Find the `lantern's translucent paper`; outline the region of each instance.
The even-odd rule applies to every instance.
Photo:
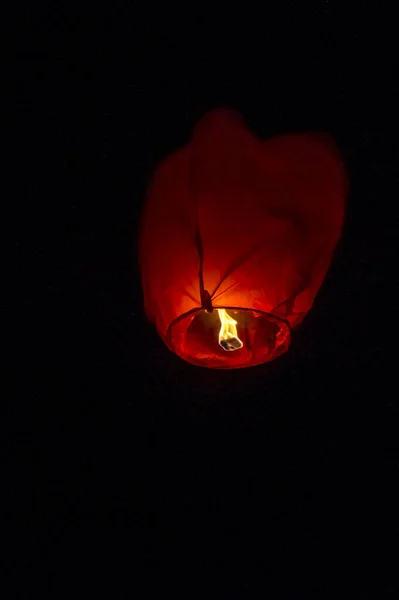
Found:
[[[299,325],[310,308],[326,274],[343,225],[346,187],[345,172],[335,145],[328,136],[316,134],[284,135],[266,140],[257,139],[236,112],[220,109],[209,113],[198,123],[188,144],[168,157],[157,169],[149,188],[141,223],[140,260],[146,313],[169,348],[184,359],[197,365],[215,368],[238,368],[259,364],[274,359],[288,348],[292,329]],[[224,308],[235,319],[243,348],[227,353],[217,342],[220,327],[217,307]]]

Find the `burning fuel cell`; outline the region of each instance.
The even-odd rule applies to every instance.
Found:
[[[218,309],[218,312],[221,323],[219,334],[219,345],[226,351],[232,351],[237,350],[243,347],[243,343],[238,336],[237,329],[237,321],[232,318],[226,311],[225,309]]]
[[[219,343],[222,348],[227,351],[233,351],[239,349],[243,347],[243,343],[237,338],[234,338],[236,337],[225,340],[221,340]]]

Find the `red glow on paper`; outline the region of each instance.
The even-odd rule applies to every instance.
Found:
[[[240,116],[233,111],[220,109],[208,113],[197,125],[189,143],[168,157],[157,169],[149,189],[142,219],[140,242],[140,261],[146,314],[155,324],[160,335],[171,350],[190,363],[210,368],[239,368],[255,365],[272,360],[288,349],[292,329],[299,325],[311,307],[328,269],[343,226],[346,185],[345,171],[334,143],[329,136],[317,134],[283,135],[262,141],[248,130]],[[220,314],[236,321],[238,342],[229,343],[227,349],[219,344]]]

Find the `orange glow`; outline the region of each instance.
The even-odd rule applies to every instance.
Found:
[[[237,350],[243,347],[243,344],[241,340],[238,336],[237,329],[237,321],[230,316],[228,314],[225,309],[218,309],[219,318],[220,318],[221,325],[219,333],[219,344],[224,350],[228,351],[232,351]]]
[[[148,189],[140,227],[140,265],[146,314],[169,349],[188,362],[199,366],[220,369],[236,369],[258,365],[275,359],[287,351],[293,331],[300,325],[311,308],[331,263],[344,223],[347,188],[346,171],[334,142],[329,135],[316,132],[287,134],[261,139],[249,130],[243,118],[231,109],[216,109],[204,116],[195,126],[190,140],[166,158],[156,169]],[[238,314],[238,323],[230,316]]]

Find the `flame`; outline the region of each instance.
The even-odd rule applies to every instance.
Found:
[[[237,331],[237,321],[232,318],[226,311],[225,309],[218,309],[219,318],[220,318],[221,325],[219,333],[219,344],[223,349],[227,351],[231,351],[239,349],[243,347],[243,343],[238,336]]]

